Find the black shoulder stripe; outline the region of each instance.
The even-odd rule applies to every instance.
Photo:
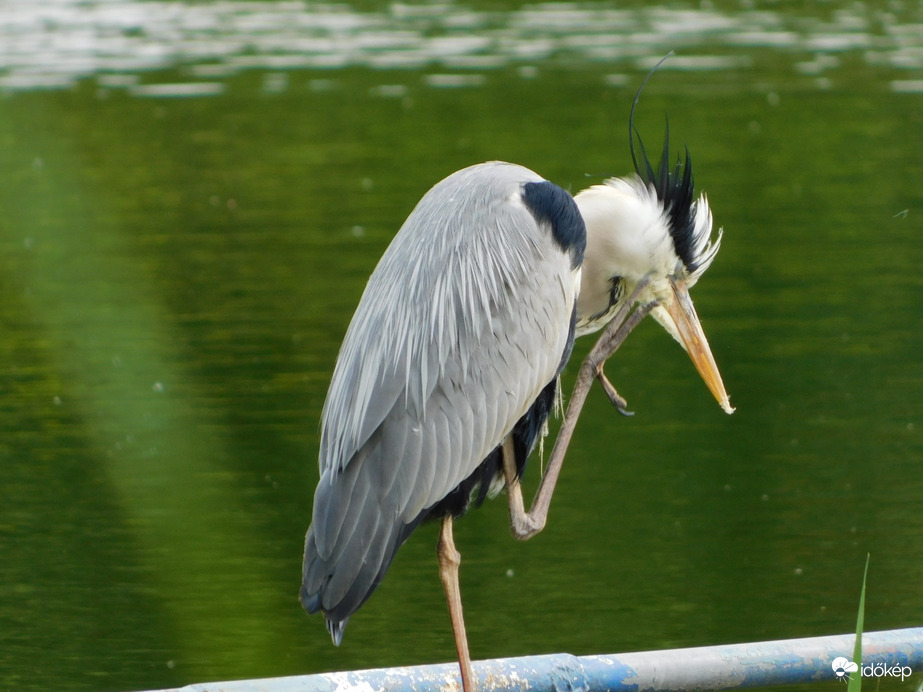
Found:
[[[554,238],[563,251],[571,253],[572,265],[575,269],[582,264],[586,245],[586,231],[584,221],[571,195],[558,186],[548,181],[524,183],[522,194],[523,201],[539,223],[546,221],[550,223]]]

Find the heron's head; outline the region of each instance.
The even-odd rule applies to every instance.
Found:
[[[632,154],[637,175],[611,179],[577,194],[575,200],[586,224],[587,240],[577,312],[577,334],[586,334],[604,327],[623,303],[642,285],[637,301],[641,304],[658,301],[651,314],[688,352],[700,374],[724,410],[729,413],[733,411],[713,357],[689,295],[689,290],[712,262],[720,246],[721,232],[712,240],[712,215],[705,194],[695,197],[689,151],[671,167],[669,161],[669,133],[667,129],[662,155],[656,170],[651,164],[639,140],[640,157],[636,152],[632,133]]]

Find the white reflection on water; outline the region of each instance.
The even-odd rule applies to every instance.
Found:
[[[671,69],[718,70],[747,66],[740,48],[755,47],[784,50],[803,59],[796,69],[811,74],[837,69],[839,62],[825,57],[835,53],[858,52],[871,64],[906,70],[923,70],[923,29],[916,6],[892,1],[887,11],[855,2],[824,6],[822,14],[791,13],[784,9],[723,13],[704,3],[697,9],[655,7],[619,9],[599,4],[547,3],[509,11],[474,10],[452,2],[409,5],[394,3],[381,12],[360,12],[345,4],[282,0],[274,2],[145,2],[132,0],[6,0],[0,3],[0,89],[63,88],[86,76],[110,73],[133,74],[169,67],[190,67],[193,78],[216,79],[244,69],[336,68],[357,65],[379,68],[418,68],[430,65],[451,69],[476,70],[540,60],[642,62],[676,48],[683,57],[671,63]],[[175,95],[221,93],[212,83],[199,89],[177,86]],[[171,95],[169,85],[162,85],[157,95]],[[460,81],[475,86],[477,79]]]

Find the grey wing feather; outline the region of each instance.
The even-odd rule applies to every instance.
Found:
[[[459,171],[436,186],[419,203],[392,242],[370,278],[341,347],[322,417],[322,438],[319,462],[321,472],[328,468],[342,469],[398,402],[419,417],[449,355],[460,357],[466,370],[471,343],[493,328],[490,323],[495,306],[513,305],[519,302],[517,277],[539,268],[531,265],[541,237],[529,211],[515,198],[523,182],[543,180],[523,167],[497,163],[484,164]]]
[[[313,520],[306,539],[303,600],[308,611],[324,610],[335,641],[347,619],[379,583],[397,547],[423,514],[467,478],[510,431],[557,372],[567,342],[579,273],[521,200],[522,184],[543,180],[526,168],[493,162],[462,170],[433,187],[414,209],[373,272],[341,347],[323,413],[320,458],[321,480],[316,493]]]

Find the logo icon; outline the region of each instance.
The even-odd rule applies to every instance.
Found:
[[[837,678],[845,682],[848,681],[850,673],[857,672],[859,668],[858,664],[844,657],[838,657],[833,660],[831,666]]]

